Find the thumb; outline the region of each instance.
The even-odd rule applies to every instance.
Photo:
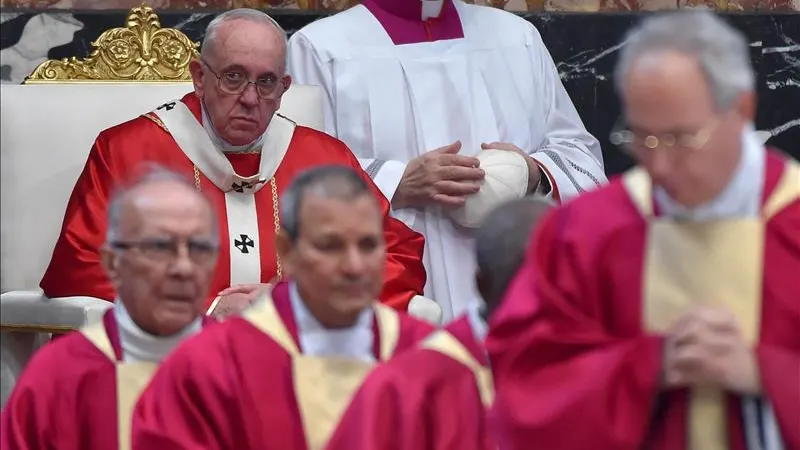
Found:
[[[433,151],[444,154],[455,154],[459,152],[461,148],[461,144],[462,145],[460,141],[457,141],[453,143],[439,148]]]

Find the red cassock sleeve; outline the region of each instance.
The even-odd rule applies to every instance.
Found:
[[[219,339],[209,338],[205,334],[215,335],[211,329],[204,332],[183,344],[164,362],[141,396],[134,411],[132,426],[132,449],[137,450],[223,450],[248,447],[238,439],[246,439],[245,423],[242,419],[244,412],[234,389],[235,384],[230,373],[235,370],[225,356],[225,348]],[[206,347],[200,355],[199,345]]]
[[[16,385],[13,392],[0,415],[0,449],[7,450],[21,450],[48,449],[55,448],[48,435],[52,433],[50,426],[54,419],[49,412],[59,405],[52,405],[53,395],[51,384],[27,369]],[[40,363],[30,370],[44,369]],[[48,373],[52,374],[53,367],[47,367]]]
[[[797,331],[800,317],[800,298],[797,293],[800,284],[797,280],[798,271],[796,262],[800,257],[800,200],[796,200],[793,204],[786,207],[767,224],[766,242],[764,261],[765,284],[771,297],[785,299],[785,306],[779,307],[779,302],[765,303],[762,307],[762,341],[756,348],[756,353],[764,396],[772,406],[779,426],[780,433],[786,449],[800,450],[800,335]],[[772,335],[772,339],[764,339],[766,333]]]
[[[580,259],[574,246],[579,244],[563,238],[561,219],[564,208],[559,208],[544,219],[518,274],[512,283],[500,308],[493,317],[487,343],[496,385],[497,438],[502,450],[537,448],[567,450],[638,450],[644,441],[658,393],[662,340],[657,336],[637,335],[629,337],[613,336],[602,326],[603,298],[589,284],[591,263]]]
[[[348,148],[347,152],[350,156],[350,166],[359,173],[379,201],[384,217],[384,236],[386,245],[387,259],[383,289],[380,295],[381,302],[396,309],[406,311],[411,298],[417,295],[422,295],[426,280],[426,274],[423,262],[424,242],[423,236],[409,228],[401,221],[390,215],[390,203],[375,184],[363,170]]]
[[[484,413],[473,374],[465,367],[448,357],[429,350],[412,350],[397,357],[386,365],[379,367],[371,373],[346,411],[325,450],[494,450],[483,422]]]
[[[50,298],[73,296],[90,296],[112,301],[115,297],[115,291],[107,275],[100,264],[99,250],[105,241],[107,225],[106,215],[107,205],[113,188],[122,176],[109,162],[108,156],[111,149],[107,133],[103,132],[97,138],[89,154],[88,159],[69,199],[61,230],[49,265],[40,283],[45,295]],[[123,148],[114,148],[118,151],[134,150]]]
[[[766,397],[772,406],[779,426],[781,437],[787,449],[800,449],[800,357],[796,351],[782,349],[769,346],[761,345],[757,350],[757,354],[760,370],[762,385]]]

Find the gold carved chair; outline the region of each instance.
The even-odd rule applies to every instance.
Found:
[[[0,186],[2,225],[0,236],[1,283],[0,310],[2,401],[3,405],[20,372],[33,352],[54,334],[68,332],[99,318],[112,304],[92,297],[46,298],[38,287],[59,234],[67,202],[95,139],[102,130],[134,118],[172,99],[180,98],[192,90],[189,63],[198,53],[199,45],[177,29],[162,28],[157,13],[145,5],[130,10],[123,27],[106,30],[92,44],[93,50],[88,57],[45,61],[20,85],[3,85],[0,97]],[[281,113],[304,125],[323,130],[322,90],[318,87],[294,85],[283,97]]]

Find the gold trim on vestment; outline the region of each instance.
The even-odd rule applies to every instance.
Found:
[[[470,369],[475,378],[477,387],[484,407],[490,408],[494,401],[495,393],[491,371],[476,360],[462,343],[451,334],[444,330],[439,330],[427,338],[421,343],[420,347],[424,349],[430,349],[436,351],[453,359]]]
[[[297,405],[301,418],[307,446],[311,450],[319,450],[323,449],[348,405],[368,374],[373,369],[374,364],[353,358],[308,356],[302,354],[278,313],[270,294],[264,294],[259,302],[244,313],[243,317],[276,342],[289,354],[292,360],[293,384]],[[382,360],[387,360],[392,356],[399,338],[399,315],[393,310],[375,302],[373,309],[377,320],[381,346],[379,353]]]
[[[269,180],[273,210],[273,226],[275,237],[281,232],[280,218],[280,210],[277,183],[274,176]],[[171,134],[169,130],[160,118],[151,112],[141,115],[152,121],[163,130],[169,134]],[[283,278],[283,274],[282,261],[280,255],[275,251],[276,265],[276,274],[275,279],[279,281]],[[195,187],[198,192],[202,192],[201,183],[200,172],[196,165],[193,165],[193,176]],[[214,311],[218,302],[221,298],[217,297],[207,311],[206,314],[211,315]],[[280,116],[296,125],[296,123],[290,119],[282,115]]]
[[[648,222],[643,287],[643,320],[645,329],[651,332],[662,333],[668,331],[680,317],[693,307],[704,305],[724,308],[734,315],[746,343],[752,347],[757,343],[760,335],[765,234],[766,224],[771,217],[800,196],[800,166],[794,162],[788,162],[783,176],[767,201],[760,217],[737,219],[698,221],[684,221],[666,217],[653,217],[652,183],[644,170],[637,168],[624,175],[623,182],[631,199]],[[727,450],[728,444],[725,392],[717,386],[702,386],[691,389],[688,428],[688,450]]]
[[[149,362],[126,363],[118,361],[102,320],[81,329],[81,333],[102,353],[111,360],[115,366],[116,376],[116,390],[118,437],[118,450],[131,450],[132,445],[131,434],[133,413],[137,401],[158,368],[158,364]]]

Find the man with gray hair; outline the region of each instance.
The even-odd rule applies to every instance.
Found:
[[[180,175],[156,168],[113,196],[108,209],[108,239],[101,251],[102,263],[118,295],[114,307],[107,312],[101,321],[57,340],[38,351],[25,369],[0,417],[0,449],[106,450],[130,448],[130,417],[135,401],[161,361],[182,341],[198,333],[203,325],[214,321],[203,314],[205,300],[218,255],[217,220],[210,202]]]
[[[771,149],[765,149],[754,133],[755,91],[748,44],[743,35],[709,11],[673,12],[648,18],[630,33],[615,72],[625,116],[611,137],[638,161],[639,166],[602,189],[568,204],[543,222],[536,251],[530,252],[491,329],[488,344],[496,382],[501,449],[522,449],[530,445],[567,450],[687,449],[692,450],[775,450],[800,448],[800,353],[797,330],[800,319],[797,276],[800,265],[800,165]]]
[[[193,179],[196,189],[205,193],[220,212],[220,253],[206,306],[219,316],[237,313],[253,300],[258,286],[284,276],[283,261],[278,257],[274,243],[280,219],[278,197],[299,172],[321,164],[334,164],[360,169],[359,163],[344,143],[321,132],[299,125],[278,113],[282,97],[293,81],[286,73],[286,34],[269,15],[257,10],[235,9],[221,14],[209,24],[199,57],[190,63],[194,91],[126,123],[103,131],[97,138],[68,205],[62,231],[41,285],[47,297],[90,296],[112,301],[117,292],[101,268],[99,249],[107,227],[102,211],[108,203],[109,186],[116,180],[129,178],[131,169],[143,161],[155,161]],[[380,299],[403,311],[422,290],[426,280],[422,261],[423,237],[389,215],[389,203],[362,170],[384,214],[384,237],[387,247],[386,278]],[[414,301],[428,303],[420,296]]]
[[[187,343],[165,363],[141,398],[134,417],[133,440],[135,449],[198,449],[321,450],[352,395],[374,363],[386,361],[428,335],[432,327],[376,302],[383,283],[385,251],[382,232],[383,214],[365,179],[354,169],[324,165],[299,175],[282,198],[282,228],[276,243],[290,277],[240,317],[231,318]]]

